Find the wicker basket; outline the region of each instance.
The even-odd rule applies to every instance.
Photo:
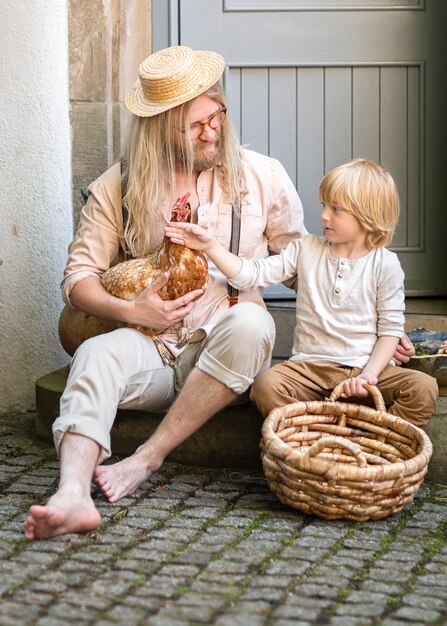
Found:
[[[380,519],[400,511],[406,502],[411,501],[422,483],[432,452],[432,444],[424,431],[399,417],[388,414],[382,396],[376,387],[367,385],[368,390],[374,400],[375,409],[360,405],[337,401],[343,390],[343,383],[336,387],[327,401],[298,402],[273,410],[265,420],[262,430],[261,455],[264,471],[271,489],[283,503],[307,513],[327,519],[346,519],[356,521]]]

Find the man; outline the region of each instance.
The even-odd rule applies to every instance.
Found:
[[[109,295],[99,278],[117,258],[122,260],[121,248],[128,247],[134,257],[142,256],[159,246],[175,200],[190,191],[192,221],[204,226],[229,249],[233,209],[241,214],[240,254],[248,258],[261,258],[279,251],[292,239],[305,234],[301,201],[283,167],[275,160],[240,148],[228,120],[224,96],[219,83],[225,62],[219,54],[176,46],[152,54],[139,67],[139,77],[125,103],[135,116],[121,178],[119,162],[93,183],[69,257],[62,286],[65,301],[83,312],[125,324],[165,329],[181,321],[191,333],[190,342],[180,354],[169,335],[160,336],[176,358],[175,367],[164,366],[152,340],[133,328],[122,328],[86,341],[75,354],[53,431],[61,466],[59,487],[46,506],[33,505],[25,525],[25,538],[31,539],[92,530],[101,523],[89,491],[92,478],[111,503],[134,492],[163,462],[167,455],[218,411],[246,392],[257,374],[269,367],[275,335],[274,323],[264,306],[260,289],[239,294],[239,305],[230,308],[226,278],[210,263],[208,288],[196,302],[202,291],[193,291],[171,302],[162,301],[158,293],[169,277],[163,275],[131,302]],[[115,465],[97,466],[110,455],[110,432],[118,407],[168,412],[153,435],[130,457]],[[123,224],[122,198],[128,213],[127,224]]]
[[[113,262],[124,239],[134,256],[141,256],[159,246],[175,200],[189,191],[193,220],[206,227],[226,245],[230,245],[232,205],[241,213],[240,253],[248,258],[263,257],[284,247],[290,239],[304,234],[302,205],[290,180],[279,162],[240,148],[226,116],[226,105],[219,81],[224,69],[224,59],[218,54],[179,46],[156,52],[140,65],[139,79],[126,99],[127,107],[136,115],[124,162],[125,202],[129,217],[123,234],[120,164],[116,164],[89,187],[90,195],[71,249],[62,286],[66,302],[87,313],[124,323],[162,329],[182,321],[193,334],[192,341],[178,357],[175,368],[164,366],[152,340],[132,328],[122,328],[86,341],[76,352],[53,431],[61,462],[60,486],[46,506],[34,505],[25,524],[25,537],[29,539],[90,530],[98,526],[101,520],[90,496],[91,476],[111,502],[131,493],[161,465],[167,454],[222,408],[247,390],[258,372],[269,367],[275,332],[273,321],[264,308],[261,291],[240,294],[239,305],[229,308],[226,278],[210,264],[208,289],[196,302],[197,290],[171,302],[162,301],[157,293],[167,280],[166,276],[152,283],[132,303],[109,295],[98,278]],[[111,454],[109,434],[118,406],[159,411],[169,410],[154,435],[129,458],[116,465],[96,466]],[[176,388],[187,378],[174,404]],[[165,342],[175,354],[175,348],[166,336]]]

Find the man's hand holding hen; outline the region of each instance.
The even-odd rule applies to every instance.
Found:
[[[133,300],[131,305],[133,309],[131,317],[132,324],[160,330],[170,327],[182,321],[184,317],[190,313],[193,306],[193,301],[203,294],[203,289],[198,289],[194,290],[174,300],[164,300],[160,297],[159,292],[167,283],[169,279],[169,272],[165,272],[151,283]]]

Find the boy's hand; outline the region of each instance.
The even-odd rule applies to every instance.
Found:
[[[170,222],[164,229],[165,235],[174,243],[186,246],[195,250],[203,251],[205,252],[215,241],[211,235],[207,231],[207,230],[195,224],[181,222],[177,223]]]
[[[230,278],[236,277],[241,270],[242,262],[240,258],[224,248],[219,242],[208,233],[206,229],[195,224],[185,223],[169,223],[165,230],[165,234],[174,243],[186,246],[195,250],[204,252],[224,275]]]
[[[393,359],[396,365],[399,366],[409,361],[411,357],[415,354],[415,350],[413,345],[409,338],[405,334],[400,340],[400,341],[393,356]]]
[[[341,397],[349,397],[354,396],[363,397],[368,395],[368,391],[364,386],[365,383],[372,385],[376,385],[378,381],[377,377],[369,375],[366,372],[362,372],[362,375],[355,377],[349,379],[345,381]]]

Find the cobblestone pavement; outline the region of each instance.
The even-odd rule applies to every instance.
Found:
[[[133,496],[111,505],[98,493],[93,494],[104,521],[99,529],[86,535],[73,535],[28,543],[23,540],[22,527],[30,503],[45,501],[57,483],[58,465],[52,448],[36,439],[33,433],[33,414],[0,415],[1,497],[0,558],[0,626],[134,625],[163,626],[307,626],[318,624],[332,626],[410,626],[447,624],[447,485],[426,484],[403,513],[383,521],[360,523],[322,521],[283,507],[270,492],[260,470],[208,469],[167,464]]]

